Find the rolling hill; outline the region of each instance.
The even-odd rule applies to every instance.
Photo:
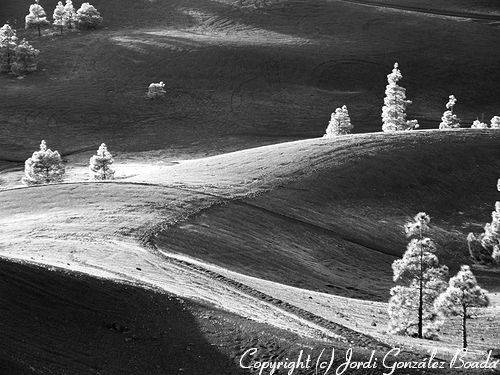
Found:
[[[80,180],[85,168],[75,165],[70,167],[74,179],[62,184],[23,188],[12,187],[0,192],[4,214],[1,220],[2,255],[7,257],[61,267],[98,276],[153,286],[186,298],[200,300],[239,315],[307,336],[330,334],[341,338],[350,337],[362,347],[364,341],[355,333],[368,331],[380,341],[386,318],[384,305],[374,301],[386,301],[391,285],[391,262],[404,251],[405,243],[401,225],[419,210],[426,210],[433,218],[432,235],[440,246],[439,258],[454,271],[460,264],[469,262],[464,239],[469,230],[479,231],[488,217],[496,197],[494,188],[499,164],[498,147],[500,134],[493,130],[460,130],[456,131],[421,131],[397,134],[359,134],[331,140],[313,139],[260,147],[206,158],[181,161],[174,165],[155,164],[149,159],[116,165],[118,181],[106,183],[94,183]],[[481,283],[490,290],[493,303],[498,303],[498,271],[492,268],[475,267]],[[492,337],[473,339],[475,351],[498,343],[495,309],[486,314],[492,325]],[[353,306],[363,306],[360,320],[346,318]],[[458,332],[450,327],[448,345],[452,345]],[[306,303],[309,297],[319,301],[319,305]],[[387,344],[401,343],[397,337],[392,337]],[[376,322],[376,330],[365,325],[370,321]],[[411,341],[410,348],[421,345]]]
[[[461,339],[456,319],[444,325],[438,342],[387,335],[386,303],[392,282],[391,264],[406,248],[402,225],[417,212],[426,211],[432,218],[431,235],[437,241],[440,260],[454,271],[469,260],[464,239],[469,231],[481,232],[499,196],[495,189],[500,163],[500,131],[492,130],[420,131],[380,134],[380,113],[386,77],[395,61],[399,61],[410,100],[409,117],[418,119],[424,129],[437,128],[449,93],[460,99],[456,109],[465,128],[475,119],[499,115],[499,7],[494,1],[480,0],[474,9],[464,0],[437,1],[391,0],[94,0],[105,21],[97,31],[47,32],[40,38],[22,29],[28,2],[1,0],[0,22],[8,21],[41,52],[39,71],[21,78],[0,74],[0,330],[0,373],[16,374],[137,374],[238,374],[238,357],[249,347],[259,347],[261,360],[283,358],[304,348],[336,347],[343,356],[346,348],[354,346],[357,358],[366,360],[374,349],[379,355],[395,344],[405,349],[404,358],[418,359],[437,346],[448,359]],[[470,322],[472,358],[482,359],[486,349],[500,347],[500,274],[497,267],[473,265],[480,283],[489,290],[493,307],[474,311]],[[43,139],[63,154],[68,172],[64,183],[21,187],[22,163]],[[88,179],[88,158],[104,140],[115,156],[116,180],[98,183]],[[321,139],[332,110],[346,103],[357,133],[334,139]],[[167,96],[153,102],[143,98],[148,84],[164,80]],[[58,1],[41,1],[49,14]]]
[[[499,29],[495,24],[479,23],[464,19],[449,19],[337,1],[278,0],[261,2],[228,0],[150,1],[120,0],[98,0],[93,2],[106,20],[98,31],[58,34],[54,32],[41,38],[22,31],[23,19],[28,7],[26,2],[8,0],[2,2],[1,19],[8,20],[41,51],[40,71],[21,80],[1,75],[0,160],[22,162],[42,138],[65,154],[92,149],[105,140],[116,151],[138,151],[201,145],[210,150],[212,142],[227,139],[229,149],[233,138],[246,139],[244,148],[287,140],[321,136],[332,111],[343,103],[348,106],[357,132],[376,131],[380,125],[380,110],[386,78],[395,60],[399,61],[404,77],[403,84],[414,102],[409,115],[418,119],[424,127],[436,128],[449,93],[454,93],[460,101],[456,109],[467,126],[477,117],[488,119],[498,113],[498,49]],[[164,99],[154,102],[143,99],[149,82],[166,82],[167,94]],[[50,14],[57,1],[45,0],[43,4]]]

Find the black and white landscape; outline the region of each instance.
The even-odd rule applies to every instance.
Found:
[[[128,374],[132,375],[335,374],[492,374],[500,372],[500,37],[500,4],[498,0],[94,0],[90,4],[79,0],[0,0],[0,375]]]

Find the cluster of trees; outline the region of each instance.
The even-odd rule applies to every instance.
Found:
[[[31,157],[26,160],[25,165],[25,173],[22,182],[27,185],[34,185],[61,182],[65,174],[65,167],[62,159],[58,151],[53,151],[47,147],[46,142],[42,139],[39,150],[34,152]],[[114,179],[114,171],[111,167],[114,161],[112,156],[107,149],[106,145],[102,142],[96,154],[91,157],[89,163],[89,173],[91,178],[95,180],[109,180]]]
[[[406,109],[413,102],[406,99],[406,90],[397,83],[403,78],[397,62],[396,62],[391,73],[387,77],[388,82],[385,92],[384,105],[382,108],[382,131],[387,132],[407,131],[419,128],[418,120],[407,120]],[[350,133],[353,127],[350,120],[346,106],[336,109],[332,116],[324,137],[329,138]],[[446,106],[446,110],[443,114],[439,128],[443,130],[461,128],[460,120],[453,110],[457,100],[454,95],[450,95]],[[500,129],[500,116],[494,116],[491,120],[491,126],[477,119],[473,123],[471,128],[480,129],[492,128],[493,129]]]
[[[446,104],[446,110],[443,114],[440,125],[439,124],[439,129],[444,130],[456,129],[461,128],[460,119],[453,111],[457,100],[454,95],[450,95],[447,103]],[[486,123],[483,122],[478,119],[474,120],[470,128],[477,129],[489,129],[487,128],[496,129],[500,129],[500,116],[494,116],[491,120],[490,126]]]
[[[36,49],[23,38],[20,42],[15,31],[10,25],[6,24],[0,28],[0,73],[12,73],[16,75],[23,75],[30,72],[36,71],[38,66],[38,58],[40,51]],[[102,18],[96,8],[88,3],[83,3],[79,9],[75,11],[71,0],[66,0],[66,6],[61,2],[58,3],[53,14],[53,25],[59,27],[62,34],[65,27],[69,29],[76,28],[95,28],[102,22]],[[38,30],[38,35],[41,36],[41,30],[51,24],[49,23],[44,8],[39,4],[39,0],[35,0],[36,2],[30,5],[29,12],[25,19],[25,25],[26,29],[34,29]]]
[[[440,327],[443,323],[445,318],[451,316],[458,316],[462,317],[463,348],[467,348],[467,320],[470,316],[470,307],[487,307],[489,303],[486,291],[480,287],[469,266],[463,265],[458,273],[447,282],[448,272],[448,267],[439,264],[435,243],[428,237],[430,217],[424,213],[419,213],[405,227],[405,231],[410,240],[407,249],[402,258],[395,261],[392,266],[394,274],[394,281],[398,284],[390,290],[391,297],[388,306],[388,311],[390,320],[389,329],[391,333],[408,335],[420,338],[436,338]]]
[[[53,13],[53,20],[52,25],[59,28],[62,34],[65,27],[69,29],[78,28],[83,29],[96,28],[102,21],[102,17],[96,8],[88,3],[83,3],[80,8],[76,11],[71,0],[67,0],[65,5],[60,1],[56,6]],[[47,27],[52,23],[47,18],[46,12],[40,4],[39,0],[35,0],[35,3],[30,5],[29,12],[25,19],[25,29],[35,29],[38,31],[38,35],[41,36],[41,30]]]
[[[0,73],[12,73],[16,75],[22,75],[37,70],[39,51],[32,46],[24,39],[20,41],[17,37],[16,33],[7,23],[4,26],[0,28]]]

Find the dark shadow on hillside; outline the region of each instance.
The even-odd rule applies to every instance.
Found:
[[[240,373],[235,364],[207,342],[190,310],[191,305],[176,298],[137,287],[124,285],[80,275],[76,276],[33,266],[17,264],[2,260],[0,264],[0,329],[2,336],[0,343],[0,373],[9,375],[32,374],[146,374],[151,375],[188,374],[219,375]]]

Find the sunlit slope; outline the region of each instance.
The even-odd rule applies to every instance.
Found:
[[[344,295],[373,299],[386,299],[392,281],[390,264],[405,250],[406,241],[402,227],[404,222],[419,211],[425,211],[433,217],[431,234],[438,244],[441,260],[455,270],[458,264],[469,262],[465,238],[468,231],[481,231],[497,198],[495,186],[500,165],[500,133],[493,131],[436,131],[387,135],[379,134],[362,135],[343,138],[338,141],[312,140],[256,149],[254,163],[244,156],[254,150],[231,154],[233,165],[241,164],[249,170],[260,163],[264,177],[270,174],[262,164],[278,166],[274,173],[278,179],[274,189],[251,198],[208,209],[187,222],[161,232],[156,242],[163,250],[183,253],[251,275],[296,286]],[[499,287],[498,274],[480,271],[481,280],[494,291]]]
[[[5,75],[0,76],[0,159],[23,161],[44,137],[52,147],[66,153],[95,148],[104,140],[115,151],[132,151],[180,146],[189,147],[201,143],[210,145],[211,140],[235,137],[246,140],[248,146],[274,141],[321,136],[331,113],[338,106],[347,104],[357,132],[380,129],[380,113],[386,76],[397,59],[405,77],[402,82],[414,104],[409,110],[409,116],[417,118],[423,126],[437,127],[447,97],[451,92],[460,99],[456,109],[466,126],[483,113],[486,120],[497,114],[499,73],[496,63],[500,57],[498,47],[500,29],[492,25],[402,12],[387,11],[339,1],[286,0],[282,1],[182,0],[97,0],[92,3],[102,12],[105,22],[98,31],[47,35],[39,38],[22,30],[27,4],[13,0],[2,1],[1,21],[10,20],[41,52],[40,71],[21,80]],[[144,94],[149,83],[162,80],[166,83],[167,96],[159,101],[145,101]],[[43,4],[50,14],[57,1],[45,0]]]

